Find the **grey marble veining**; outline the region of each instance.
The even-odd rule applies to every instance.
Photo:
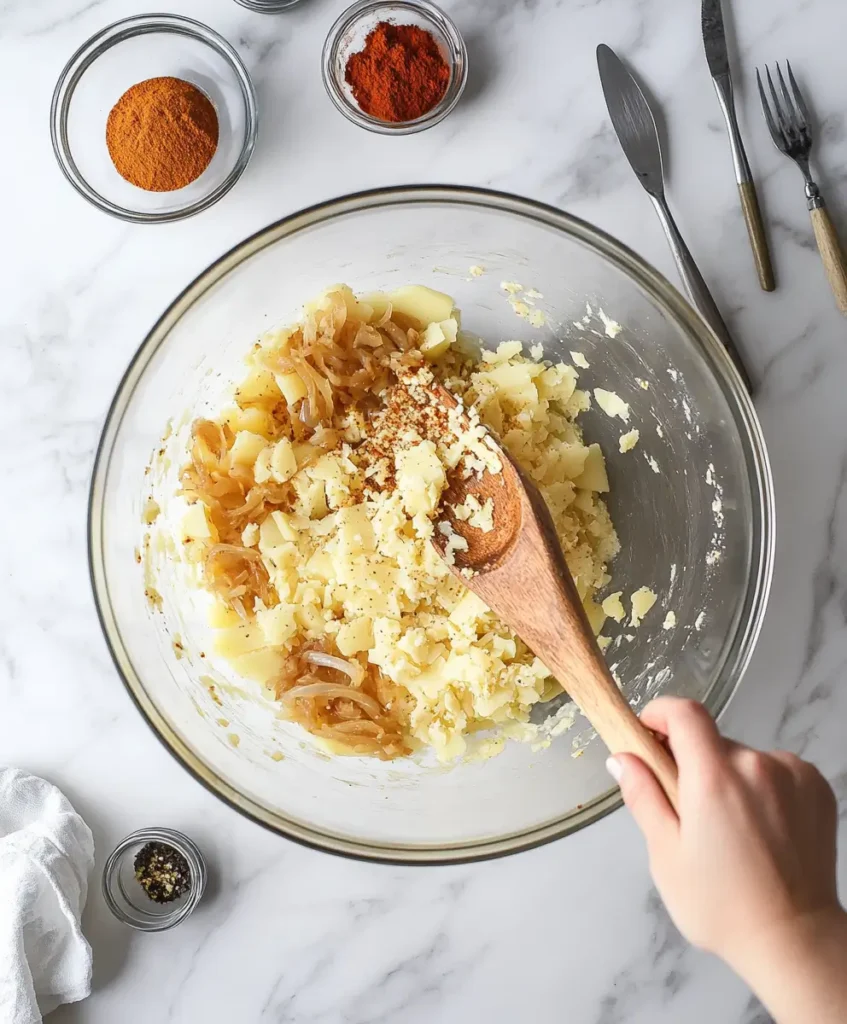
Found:
[[[97,28],[141,9],[131,0],[0,0],[0,72],[7,143],[0,169],[4,205],[0,287],[0,432],[6,465],[0,555],[0,757],[56,780],[92,824],[100,862],[119,836],[146,823],[171,824],[195,835],[214,865],[209,897],[194,917],[174,933],[139,937],[111,921],[94,887],[84,923],[95,948],[95,994],[86,1003],[58,1011],[50,1020],[98,1024],[232,1020],[300,1024],[410,1024],[524,1020],[597,1024],[764,1024],[768,1017],[725,967],[683,943],[652,890],[641,840],[624,812],[551,846],[511,859],[474,866],[413,870],[345,862],[289,844],[238,817],[195,784],[163,750],[132,707],[115,675],[97,625],[86,574],[85,512],[88,478],[100,428],[117,381],[145,331],[176,292],[217,254],[280,215],[345,191],[406,182],[451,181],[511,190],[561,206],[608,229],[676,280],[661,231],[610,130],[595,72],[594,47],[604,40],[630,59],[661,104],[668,129],[669,201],[761,385],[757,404],[773,459],[778,511],[777,563],[770,609],[750,672],[725,718],[725,729],[750,743],[783,745],[817,761],[847,799],[847,415],[847,322],[835,311],[812,240],[799,175],[771,146],[752,86],[754,64],[790,57],[822,122],[816,154],[821,184],[847,233],[847,114],[841,41],[847,36],[847,7],[838,0],[764,0],[734,4],[739,115],[770,228],[780,290],[769,297],[758,290],[737,202],[726,137],[701,51],[698,3],[663,0],[444,0],[468,40],[473,68],[465,101],[441,127],[403,140],[372,136],[343,121],[323,94],[319,49],[344,0],[308,0],[284,18],[262,17],[226,0],[174,0],[170,9],[205,20],[235,43],[254,76],[262,112],[261,144],[242,182],[214,210],[183,224],[154,228],[128,227],[91,209],[64,182],[53,160],[46,123],[52,86],[69,54]]]

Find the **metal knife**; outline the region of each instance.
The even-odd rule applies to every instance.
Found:
[[[652,201],[664,230],[684,285],[692,303],[729,352],[748,390],[752,392],[752,384],[739,351],[698,268],[680,233],[665,199],[661,150],[654,117],[638,84],[610,47],[602,43],[596,50],[601,83],[612,124],[626,156]]]
[[[737,122],[721,4],[720,0],[702,0],[701,17],[702,31],[707,62],[728,130],[736,179],[738,184],[740,199],[760,284],[763,290],[772,291],[775,287],[774,274],[754,183]]]

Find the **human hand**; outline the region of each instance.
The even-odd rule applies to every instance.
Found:
[[[722,738],[705,709],[695,702],[666,696],[650,703],[640,716],[645,725],[667,738],[679,770],[679,815],[675,814],[652,773],[636,755],[621,754],[609,759],[609,770],[619,782],[625,802],[646,838],[653,879],[677,927],[693,944],[719,955],[742,974],[755,973],[754,958],[773,955],[777,959],[798,944],[798,934],[815,935],[843,916],[836,891],[836,802],[830,786],[816,768],[788,752],[763,753]]]

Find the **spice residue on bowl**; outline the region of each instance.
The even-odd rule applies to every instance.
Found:
[[[217,149],[219,136],[219,121],[214,105],[204,93],[191,83],[175,77],[156,77],[137,83],[123,94],[109,113],[106,130],[108,151],[118,173],[131,184],[150,192],[169,192],[182,189],[198,178],[207,169]]]
[[[167,844],[159,842],[148,842],[137,853],[134,861],[135,877],[151,901],[161,904],[172,902],[184,895],[191,887],[191,874],[188,862],[179,851]]]
[[[395,25],[382,20],[368,34],[363,49],[349,56],[345,70],[345,78],[358,105],[365,114],[383,121],[398,123],[417,120],[431,111],[444,97],[450,81],[450,68],[434,36],[426,30],[414,25]]]

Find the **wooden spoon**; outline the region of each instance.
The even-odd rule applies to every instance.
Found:
[[[451,472],[439,511],[439,523],[450,523],[447,535],[437,528],[433,543],[450,564],[450,569],[508,625],[548,667],[592,725],[612,753],[636,753],[654,772],[673,807],[677,808],[677,768],[671,754],[658,738],[640,722],[615,682],[597,644],[563,554],[549,510],[534,484],[526,479],[505,450],[491,436],[490,441],[498,448],[502,463],[502,473],[486,472],[463,479],[459,471]],[[450,509],[463,503],[472,494],[482,503],[492,497],[494,505],[494,528],[486,533],[457,519]],[[438,384],[434,389],[447,407],[456,407],[457,399]],[[458,535],[468,543],[464,551],[450,543],[450,532]]]

